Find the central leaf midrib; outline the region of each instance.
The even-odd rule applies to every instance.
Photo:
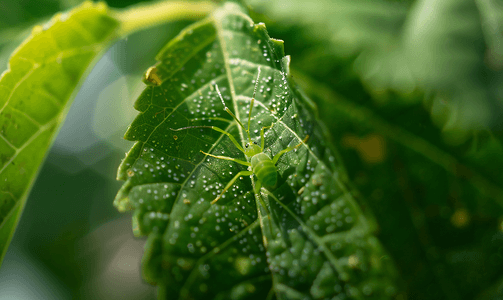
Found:
[[[229,86],[231,93],[231,99],[234,107],[234,111],[236,118],[240,119],[235,90],[232,76],[229,61],[229,54],[226,50],[226,41],[222,35],[223,29],[221,23],[215,19],[215,25],[218,38],[223,56],[226,73],[228,77]],[[337,262],[337,260],[327,248],[323,242],[309,227],[277,199],[273,197],[279,204],[283,206],[286,211],[309,233],[318,245],[322,248],[325,255],[339,274],[344,274],[346,273]],[[302,141],[299,136],[279,119],[273,115],[272,116],[293,134],[298,140]],[[321,160],[317,158],[308,146],[304,144],[311,155],[313,155],[318,162],[324,165],[327,170],[329,173],[331,170],[325,166]],[[244,139],[243,129],[238,125],[240,135],[243,143]],[[347,192],[342,183],[337,181],[343,192]],[[262,107],[266,108],[263,102],[257,101]],[[260,213],[257,219],[261,218]]]
[[[225,39],[222,34],[224,30],[221,23],[217,18],[213,17],[213,21],[215,25],[216,33],[217,37],[222,53],[225,69],[225,71],[229,85],[230,93],[235,115],[238,120],[241,120],[237,104],[234,84],[231,70],[229,62],[229,53],[228,53]],[[245,140],[242,127],[238,126],[238,131],[240,135],[241,139],[242,146],[244,146],[244,142]],[[245,158],[248,160],[248,157]]]

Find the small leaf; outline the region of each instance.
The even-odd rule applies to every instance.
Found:
[[[373,225],[365,216],[349,190],[344,170],[326,141],[326,136],[317,121],[309,101],[300,94],[290,80],[288,67],[289,57],[284,57],[283,42],[270,39],[263,24],[255,24],[237,4],[228,3],[208,18],[189,27],[163,48],[157,57],[159,62],[148,71],[144,79],[148,85],[134,105],[140,112],[126,133],[126,139],[137,141],[120,166],[117,178],[126,181],[115,199],[115,205],[122,211],[132,209],[135,233],[149,236],[143,261],[143,275],[147,281],[159,286],[159,299],[270,299],[275,296],[280,299],[350,297],[390,298],[397,290],[394,266],[372,233]],[[246,133],[223,108],[225,104],[242,124],[251,124],[250,132],[253,141],[261,144],[260,132],[263,127],[274,125],[265,131],[265,154],[272,157],[286,148],[298,145],[297,149],[282,155],[276,164],[278,181],[275,187],[263,188],[257,194],[257,176],[241,176],[215,204],[211,204],[232,178],[248,168],[236,162],[212,157],[205,154],[225,156],[242,161],[250,161],[226,135],[206,127],[216,126],[233,136],[243,148],[249,142]],[[249,121],[250,103],[256,87],[255,103]],[[223,96],[221,102],[216,86]]]
[[[66,14],[58,14],[44,26],[35,26],[31,35],[15,52],[9,60],[9,69],[2,74],[0,81],[0,259],[3,258],[26,200],[27,195],[46,153],[68,109],[71,98],[85,71],[96,57],[113,38],[118,22],[109,16],[107,8],[104,4],[94,4],[87,2]]]

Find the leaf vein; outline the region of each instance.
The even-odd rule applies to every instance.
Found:
[[[8,140],[1,132],[0,134],[0,138],[1,138],[5,141],[7,145],[15,150],[19,149],[16,147],[8,141]]]
[[[23,146],[17,149],[15,154],[9,160],[0,170],[0,174],[10,165],[21,151],[32,142],[43,132],[52,127],[53,123],[57,123],[55,121],[51,121],[51,122],[45,125],[40,127],[39,130],[32,135],[29,140],[24,143]]]
[[[149,141],[152,134],[156,131],[158,127],[162,125],[181,105],[193,97],[197,96],[199,91],[204,88],[212,84],[210,83],[212,82],[208,82],[192,93],[192,94],[185,98],[176,106],[173,109],[158,125],[156,125],[152,131],[146,139],[142,147],[142,151],[144,148],[145,144]],[[224,75],[221,75],[216,78],[224,78]],[[139,158],[138,156],[133,163],[137,163],[136,162]],[[154,93],[152,91],[152,98],[154,97]],[[161,151],[167,155],[164,151],[161,150]],[[219,80],[221,79],[216,79]]]
[[[12,96],[21,83],[22,83],[31,76],[32,73],[39,67],[35,65],[32,69],[24,75],[21,79],[12,89],[7,99],[2,108],[0,108],[0,115],[7,106],[9,104],[12,97]]]
[[[31,122],[39,128],[43,125],[41,124],[35,120],[25,112],[15,107],[10,107],[10,109],[19,113],[25,117]]]

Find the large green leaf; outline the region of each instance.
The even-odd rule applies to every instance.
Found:
[[[397,292],[393,264],[372,233],[374,227],[362,211],[348,185],[343,167],[328,142],[309,101],[298,92],[291,82],[288,67],[288,57],[284,57],[283,42],[270,39],[263,24],[254,24],[238,5],[228,3],[208,18],[186,29],[157,55],[159,63],[146,73],[147,87],[134,105],[140,112],[124,137],[136,141],[119,168],[118,178],[126,182],[116,197],[115,204],[120,210],[134,209],[135,233],[148,236],[142,274],[147,281],[160,287],[160,298],[207,299],[287,299],[362,298],[366,296],[382,299],[390,297]],[[244,146],[247,141],[245,133],[225,110],[216,92],[217,84],[226,104],[243,124],[247,124],[250,103],[254,87],[258,87],[250,122],[252,139],[260,144],[260,128],[274,124],[273,128],[266,130],[264,152],[271,157],[289,146],[300,145],[297,150],[288,152],[277,163],[278,183],[274,188],[264,189],[255,195],[256,177],[241,176],[216,204],[209,204],[232,178],[246,167],[231,161],[210,157],[200,152],[222,155],[245,161],[251,159],[242,154],[227,136],[207,128],[193,128],[174,131],[185,126],[212,125],[226,130]]]
[[[43,26],[36,26],[31,35],[15,52],[9,60],[9,68],[0,77],[0,261],[5,253],[25,203],[27,195],[41,163],[68,109],[69,100],[88,66],[112,39],[118,22],[109,16],[105,5],[88,2],[67,13],[56,15],[50,22]]]

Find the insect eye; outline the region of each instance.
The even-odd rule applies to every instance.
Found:
[[[248,142],[246,145],[245,143],[245,147],[248,148],[249,146]]]
[[[257,142],[252,142],[256,145],[258,145]]]

